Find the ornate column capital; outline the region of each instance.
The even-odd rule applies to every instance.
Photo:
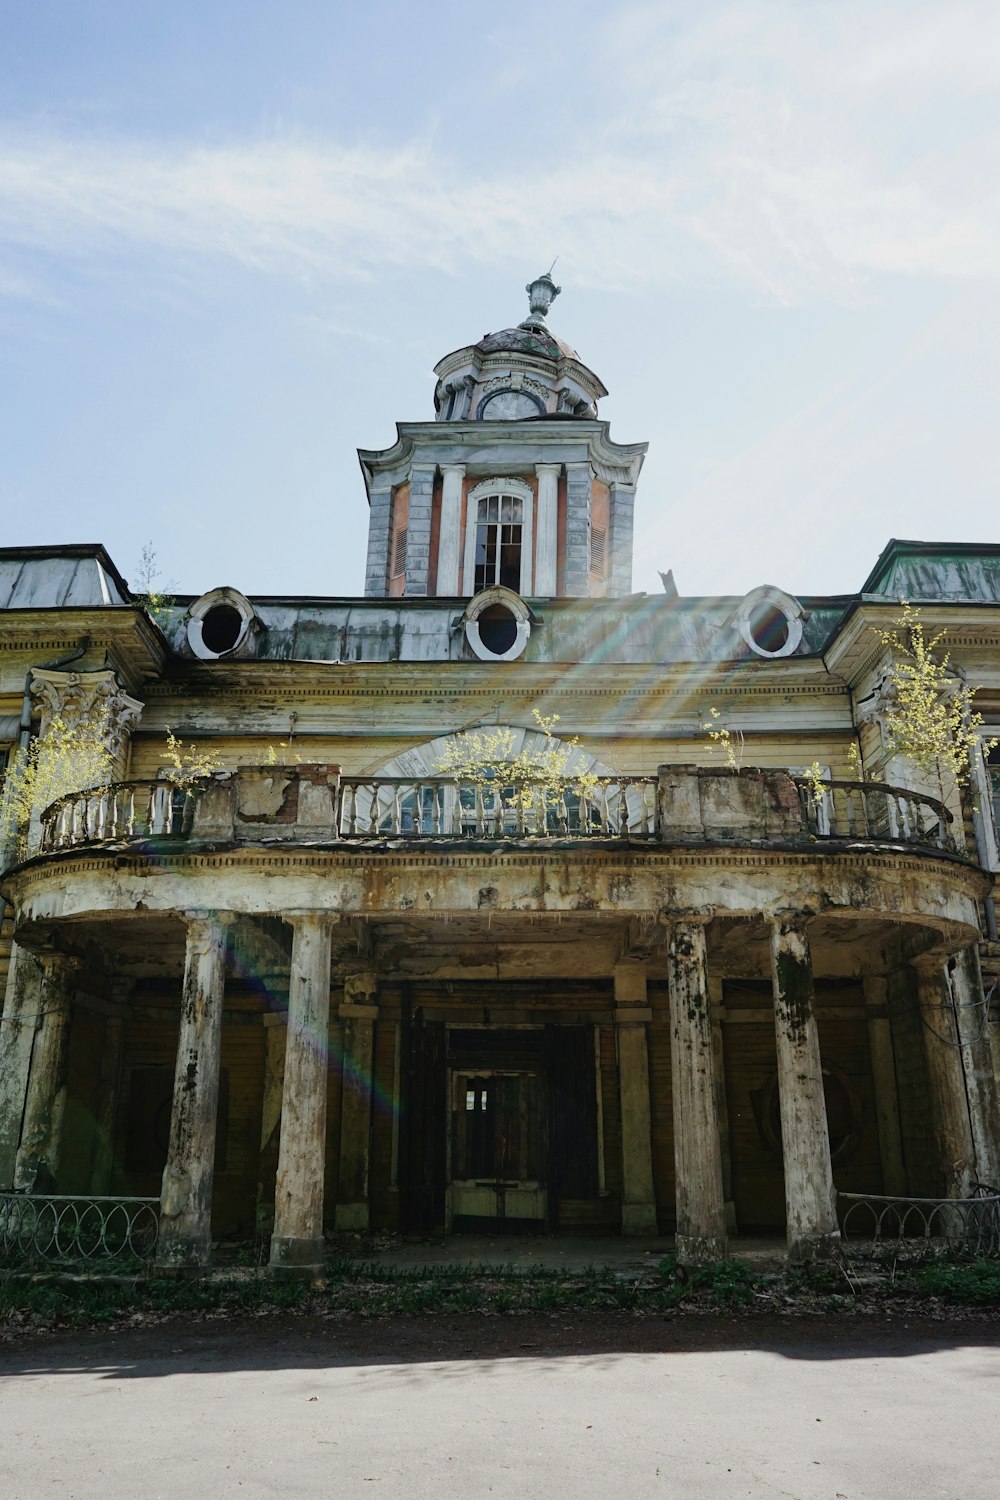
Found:
[[[809,928],[816,915],[814,912],[794,909],[780,910],[763,911],[764,918],[774,933],[796,933],[807,938]]]
[[[322,929],[332,928],[342,922],[342,912],[324,909],[293,909],[285,911],[281,914],[282,920],[294,929],[312,926]]]
[[[124,691],[114,671],[109,669],[93,672],[65,672],[36,668],[31,673],[30,691],[40,710],[42,737],[46,734],[53,719],[58,718],[70,728],[88,723],[100,727],[108,749],[115,758],[119,755],[131,731],[140,719],[144,705]]]
[[[715,909],[711,907],[701,907],[688,909],[678,909],[662,908],[658,914],[658,919],[669,932],[679,926],[707,926],[713,919],[715,915]]]

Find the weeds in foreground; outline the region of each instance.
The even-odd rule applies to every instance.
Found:
[[[0,1282],[0,1327],[78,1327],[152,1323],[183,1314],[215,1319],[302,1313],[318,1317],[358,1316],[367,1317],[480,1313],[493,1316],[538,1313],[626,1312],[641,1315],[666,1314],[683,1307],[691,1312],[773,1310],[795,1300],[803,1311],[834,1313],[857,1306],[857,1280],[835,1265],[820,1265],[780,1274],[756,1270],[746,1261],[733,1259],[687,1271],[670,1256],[644,1270],[624,1275],[608,1267],[591,1267],[579,1272],[477,1265],[404,1268],[350,1260],[332,1261],[323,1279],[313,1284],[277,1279],[262,1271],[223,1274],[192,1281],[137,1277],[113,1281],[63,1276],[10,1274]],[[1000,1306],[1000,1262],[959,1260],[917,1264],[867,1281],[877,1283],[867,1294],[886,1301],[902,1297],[980,1308]]]

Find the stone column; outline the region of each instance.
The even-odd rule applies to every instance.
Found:
[[[386,597],[388,588],[389,552],[392,533],[392,487],[379,475],[370,493],[370,512],[365,582],[365,596],[370,597]]]
[[[449,464],[442,467],[443,478],[437,560],[436,591],[437,596],[456,596],[459,592],[459,577],[461,554],[461,517],[462,487],[466,466],[459,464]]]
[[[914,960],[930,1093],[930,1109],[939,1167],[943,1176],[945,1193],[951,1197],[968,1197],[977,1178],[976,1155],[963,1063],[962,1048],[951,985],[941,956],[928,955]]]
[[[677,1216],[676,1254],[681,1265],[700,1265],[725,1258],[727,1251],[724,1196],[705,935],[705,917],[672,921],[668,951],[668,976],[671,1022],[671,1061]]]
[[[567,463],[567,516],[564,564],[564,594],[569,597],[585,597],[589,596],[591,507],[592,493],[592,472],[589,462]]]
[[[378,1016],[376,976],[372,970],[346,975],[344,983],[344,1003],[339,1010],[343,1026],[343,1077],[338,1200],[335,1213],[335,1225],[338,1230],[366,1232],[370,1228],[369,1174],[374,1047],[374,1025]]]
[[[771,956],[785,1193],[788,1255],[795,1262],[828,1256],[839,1241],[819,1041],[814,1011],[814,986],[811,957],[805,922],[798,917],[771,920]]]
[[[266,1040],[265,1051],[264,1083],[262,1097],[258,1187],[258,1229],[269,1236],[273,1230],[274,1196],[278,1159],[287,1031],[287,1014],[271,1012],[262,1017]]]
[[[42,970],[37,958],[15,942],[12,947],[0,1033],[0,1190],[13,1187],[29,1080],[33,1040],[41,1006]]]
[[[168,1151],[161,1187],[160,1230],[155,1264],[163,1272],[197,1271],[207,1266],[211,1258],[211,1222],[225,974],[226,936],[232,913],[195,912],[187,914],[186,953]]]
[[[718,1113],[725,1220],[727,1235],[734,1236],[738,1229],[733,1192],[732,1151],[728,1104],[725,1059],[725,1042],[722,1019],[724,1004],[724,987],[722,978],[709,976],[712,1023],[712,1041],[716,1091],[716,1107]]]
[[[414,466],[411,472],[407,532],[405,594],[410,597],[428,595],[431,528],[433,495],[436,465],[432,465]]]
[[[632,590],[633,550],[633,517],[635,494],[635,484],[616,480],[610,484],[609,518],[610,544],[609,550],[610,564],[608,572],[611,594],[617,596],[628,595]]]
[[[887,1006],[888,980],[883,976],[869,976],[862,981],[868,1013],[868,1032],[884,1193],[891,1196],[905,1196],[909,1188],[904,1161],[891,1027]]]
[[[970,946],[956,955],[949,965],[951,988],[964,1071],[978,1182],[1000,1192],[1000,1092],[994,1067],[985,994],[977,946]]]
[[[622,1232],[626,1235],[657,1235],[657,1219],[653,1177],[648,1049],[646,1025],[652,1017],[647,1001],[645,972],[638,963],[622,963],[614,970],[616,1038],[618,1058],[622,1138]]]
[[[558,582],[558,484],[562,466],[558,464],[537,464],[535,470],[537,478],[537,511],[535,548],[534,595],[538,597],[556,597]]]
[[[14,1189],[55,1193],[63,1119],[65,1114],[71,1009],[77,961],[58,954],[41,958],[42,972],[38,1025],[35,1032],[20,1147],[17,1156],[14,1179]]]
[[[275,1197],[275,1218],[270,1250],[271,1270],[305,1276],[320,1274],[325,1258],[323,1227],[332,928],[340,918],[338,913],[312,911],[286,916],[293,928],[288,1020]]]
[[[95,1116],[94,1144],[91,1161],[91,1192],[96,1195],[108,1194],[112,1190],[114,1170],[114,1145],[124,1047],[125,1023],[124,1013],[106,1016]],[[132,987],[130,981],[116,980],[112,986],[113,999],[124,1009]]]

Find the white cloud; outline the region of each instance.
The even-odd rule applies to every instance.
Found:
[[[741,281],[783,302],[819,297],[850,301],[864,294],[868,278],[883,273],[958,279],[995,278],[1000,270],[1000,128],[974,106],[1000,83],[1000,9],[991,4],[772,1],[768,3],[629,7],[568,41],[538,136],[551,147],[524,154],[533,165],[489,171],[448,153],[448,130],[405,149],[360,148],[298,135],[195,146],[0,130],[0,235],[11,245],[76,257],[140,252],[231,261],[281,275],[350,279],[389,266],[521,265],[544,243],[565,246],[561,266],[577,280],[611,287],[712,274]]]

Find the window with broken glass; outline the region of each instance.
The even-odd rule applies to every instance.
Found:
[[[986,760],[986,769],[992,804],[994,827],[994,831],[998,846],[1000,846],[1000,746],[993,746],[987,751]]]
[[[523,502],[521,498],[509,495],[492,495],[478,500],[474,587],[476,592],[499,584],[516,591],[520,591],[523,514]]]

